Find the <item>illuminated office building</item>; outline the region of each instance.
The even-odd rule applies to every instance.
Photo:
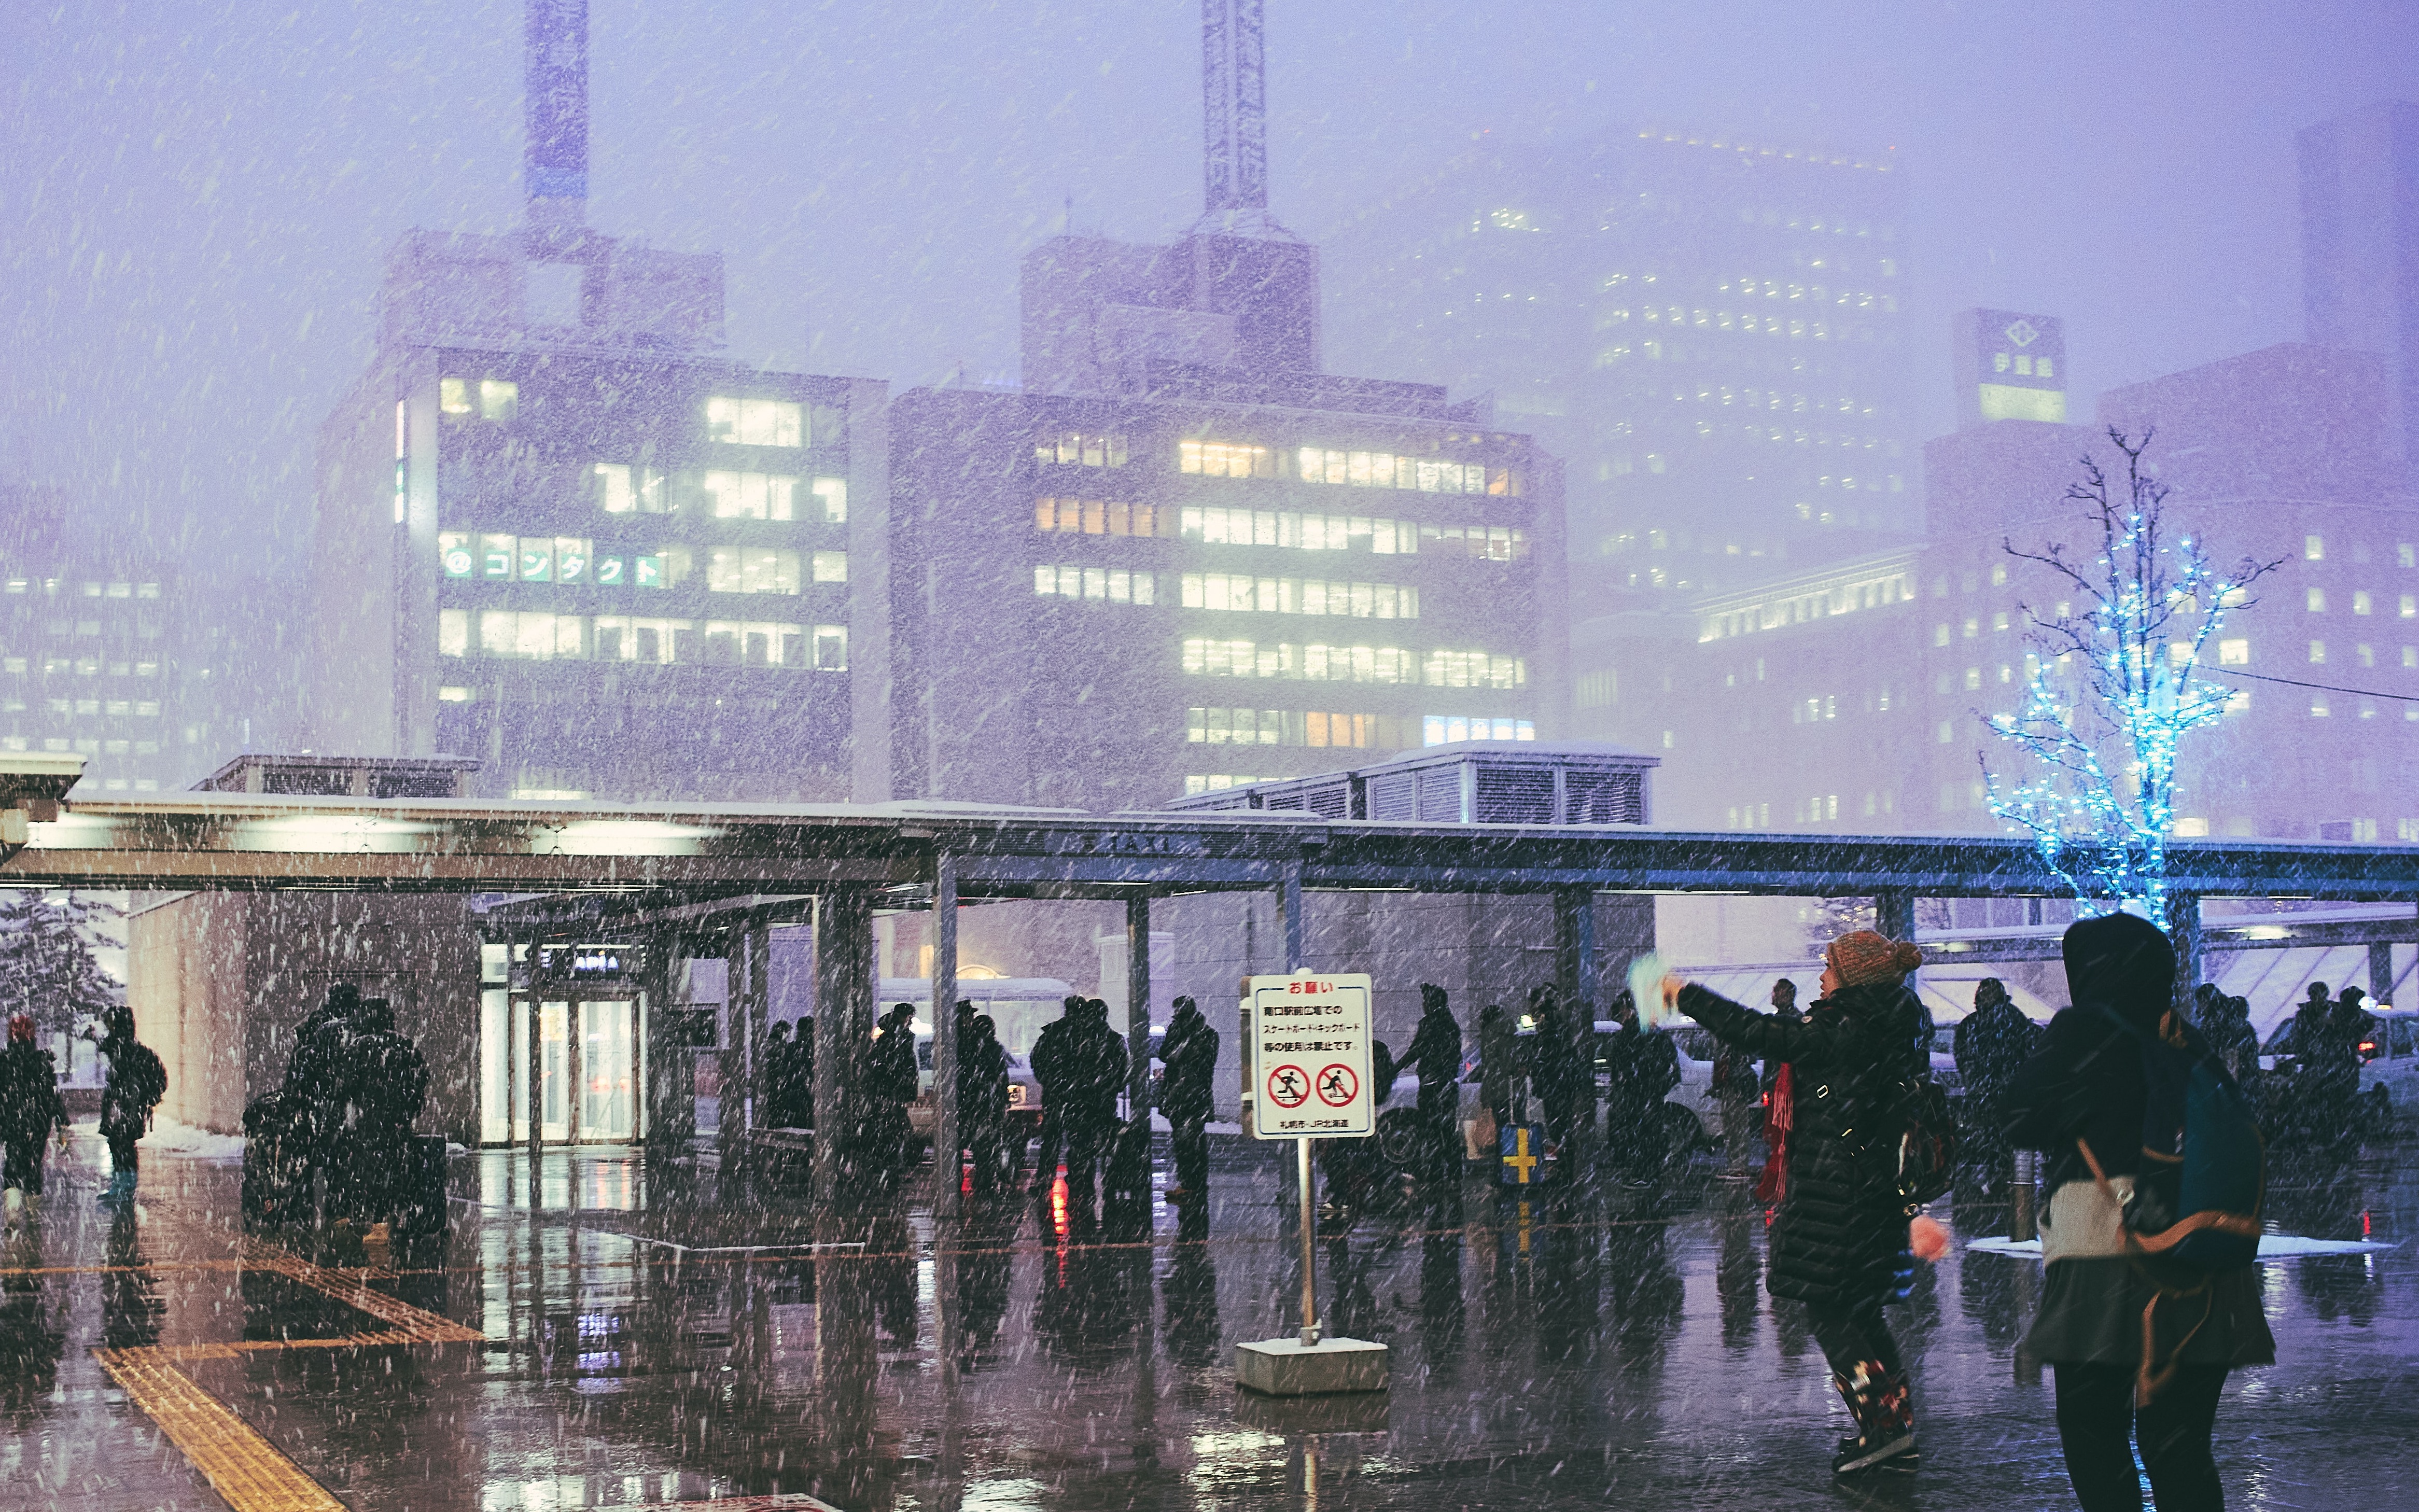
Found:
[[[1327,244],[1337,278],[1330,337],[1359,362],[1493,395],[1497,411],[1567,460],[1575,590],[1591,605],[1642,604],[1737,585],[1887,546],[1918,529],[1916,456],[1907,442],[1903,170],[1887,154],[1834,152],[1746,136],[1645,130],[1534,147],[1482,146],[1362,212]]]
[[[380,298],[377,356],[321,431],[311,612],[312,656],[301,746],[347,755],[460,755],[479,762],[474,796],[834,800],[853,796],[852,563],[883,513],[882,383],[763,371],[713,355],[723,335],[720,258],[640,248],[585,225],[585,8],[536,6],[531,10],[529,220],[515,236],[407,234],[391,256]]]

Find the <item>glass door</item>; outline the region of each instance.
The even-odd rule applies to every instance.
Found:
[[[626,1142],[636,1137],[636,1047],[634,1003],[626,1000],[596,1000],[578,1003],[580,1100],[578,1133],[582,1140]]]
[[[562,1001],[547,1001],[540,1004],[539,1019],[540,1045],[540,1138],[548,1143],[567,1141],[572,1135],[569,1090],[573,1071],[570,1062],[572,1047],[569,1037],[570,1004]]]

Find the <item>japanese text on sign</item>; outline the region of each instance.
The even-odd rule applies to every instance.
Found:
[[[1256,1098],[1253,1132],[1261,1138],[1358,1137],[1373,1133],[1375,1110],[1370,1082],[1371,1039],[1370,979],[1364,975],[1306,976],[1256,976],[1249,980],[1253,1060],[1249,1085]]]

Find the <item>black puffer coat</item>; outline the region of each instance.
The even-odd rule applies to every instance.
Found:
[[[1678,1008],[1731,1044],[1793,1065],[1794,1118],[1786,1188],[1771,1228],[1770,1290],[1775,1295],[1826,1307],[1854,1307],[1888,1301],[1903,1289],[1912,1264],[1905,1253],[1907,1220],[1895,1182],[1896,1127],[1885,1127],[1899,1101],[1896,1088],[1926,1066],[1921,1038],[1925,1016],[1914,994],[1899,984],[1850,987],[1814,1004],[1803,1023],[1757,1012],[1692,984],[1680,993]]]

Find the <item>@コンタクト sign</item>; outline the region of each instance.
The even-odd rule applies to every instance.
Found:
[[[1374,1132],[1375,1099],[1371,1080],[1371,986],[1368,975],[1302,974],[1292,976],[1259,976],[1249,979],[1253,1053],[1251,1091],[1255,1098],[1254,1133],[1260,1138],[1363,1137]]]

